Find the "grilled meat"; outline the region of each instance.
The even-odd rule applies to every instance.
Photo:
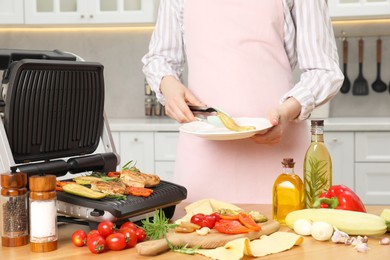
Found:
[[[112,181],[108,182],[102,181],[95,181],[91,182],[91,189],[97,191],[99,191],[106,194],[113,195],[122,195],[126,193],[126,185],[120,181]]]
[[[130,170],[122,170],[120,177],[121,181],[128,186],[135,187],[153,187],[159,184],[160,182],[160,178],[158,175],[142,173],[141,172],[137,172]]]

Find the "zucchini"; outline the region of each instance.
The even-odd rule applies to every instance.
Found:
[[[88,176],[79,176],[81,177],[77,177],[72,180],[74,181],[78,184],[83,185],[90,185],[91,183],[92,182],[97,181],[101,181],[102,179],[98,177]]]
[[[63,190],[68,193],[79,196],[92,199],[101,199],[107,196],[106,194],[96,191],[90,189],[82,185],[75,183],[71,183],[63,186]]]
[[[381,214],[380,216],[384,219],[387,226],[387,231],[390,231],[390,209],[384,209]]]
[[[285,220],[288,227],[293,228],[294,222],[299,219],[305,219],[312,222],[317,221],[321,221],[326,222],[332,225],[336,228],[350,235],[360,235],[364,236],[379,235],[386,233],[387,228],[384,219],[380,216],[368,213],[345,210],[329,209],[323,208],[321,209],[304,209],[291,212],[287,215]]]

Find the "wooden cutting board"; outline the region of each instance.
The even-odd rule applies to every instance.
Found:
[[[260,231],[241,234],[231,235],[223,234],[213,229],[210,233],[204,236],[199,235],[195,232],[191,233],[177,233],[172,230],[167,234],[167,239],[175,246],[186,245],[186,243],[188,247],[200,246],[205,249],[211,249],[223,246],[227,243],[233,240],[240,238],[247,238],[250,240],[258,239],[261,235],[268,235],[275,232],[279,230],[280,225],[277,221],[269,220],[259,225],[263,228]],[[145,256],[151,256],[159,254],[169,250],[169,247],[165,239],[156,240],[143,242],[136,245],[136,249],[139,254]]]

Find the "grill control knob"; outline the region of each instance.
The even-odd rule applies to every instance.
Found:
[[[90,212],[90,215],[94,217],[99,217],[104,215],[104,211],[95,209],[94,210]]]

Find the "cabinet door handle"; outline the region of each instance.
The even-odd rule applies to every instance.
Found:
[[[93,19],[94,17],[93,13],[92,15],[91,13],[89,16],[90,19]]]
[[[134,142],[138,142],[140,140],[138,138],[134,138],[133,140]]]
[[[84,19],[85,18],[84,14],[81,14],[80,17],[82,19]]]
[[[332,142],[336,143],[337,141],[338,143],[338,139],[336,138],[332,138]]]

